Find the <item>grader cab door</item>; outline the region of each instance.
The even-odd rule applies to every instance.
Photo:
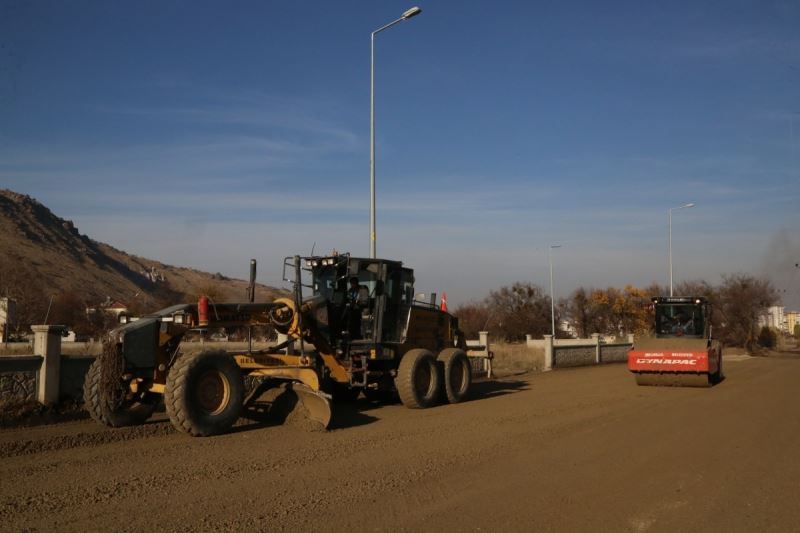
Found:
[[[401,267],[403,263],[378,259],[360,259],[352,258],[349,267],[349,276],[358,278],[359,285],[368,293],[369,297],[360,310],[361,326],[361,337],[355,342],[360,343],[371,342],[377,344],[389,342],[402,342],[413,298],[413,270]]]
[[[380,342],[380,326],[384,303],[383,291],[385,275],[385,268],[382,261],[356,258],[351,258],[349,266],[349,279],[358,278],[359,296],[356,302],[350,301],[350,312],[358,312],[359,335],[352,337],[354,343],[361,344]]]
[[[385,306],[383,313],[381,330],[383,342],[395,342],[400,343],[404,341],[414,294],[414,282],[413,271],[400,265],[388,264],[387,268],[385,288],[384,292]]]

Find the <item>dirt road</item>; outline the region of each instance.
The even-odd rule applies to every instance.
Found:
[[[0,530],[96,530],[299,530],[680,531],[788,531],[800,528],[800,419],[798,397],[800,358],[726,360],[726,381],[712,389],[637,388],[624,365],[558,371],[480,385],[473,401],[421,411],[359,402],[339,411],[338,428],[326,433],[309,433],[293,427],[239,427],[234,434],[197,440],[174,432],[164,419],[136,428],[109,430],[87,421],[0,432]]]

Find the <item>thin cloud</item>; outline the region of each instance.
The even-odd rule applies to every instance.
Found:
[[[362,148],[362,138],[337,120],[319,118],[330,114],[331,103],[321,100],[280,97],[255,90],[223,91],[212,88],[200,88],[194,85],[173,82],[165,86],[157,85],[160,90],[169,89],[165,97],[179,92],[185,100],[189,89],[193,100],[202,99],[202,105],[159,106],[155,107],[122,105],[94,105],[93,110],[103,113],[145,117],[157,117],[159,121],[170,120],[192,123],[249,126],[275,130],[287,130],[318,138],[316,143],[332,150],[352,151]]]

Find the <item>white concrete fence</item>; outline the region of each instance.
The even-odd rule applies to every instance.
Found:
[[[467,350],[466,352],[471,362],[473,375],[479,376],[485,374],[487,378],[493,378],[493,372],[492,363],[494,356],[493,352],[490,350],[489,331],[480,331],[478,340],[466,340]]]
[[[36,401],[46,405],[56,403],[64,399],[82,399],[82,388],[85,375],[95,356],[91,355],[61,355],[63,326],[35,325],[30,327],[34,333],[33,353],[20,355],[0,355],[0,403]],[[490,349],[488,332],[480,332],[479,339],[467,341],[467,351],[474,375],[485,375],[492,378],[492,353]],[[296,344],[288,344],[287,350],[295,350]],[[278,338],[279,344],[287,340],[283,335]]]
[[[82,394],[82,387],[85,374],[94,357],[90,355],[62,355],[61,346],[63,326],[35,325],[30,328],[34,333],[33,354],[15,355],[0,355],[0,402],[16,402],[37,401],[46,405],[55,403],[65,398],[80,398]]]
[[[627,360],[627,352],[633,344],[634,334],[629,334],[626,342],[606,342],[599,334],[595,333],[588,339],[554,339],[552,335],[544,335],[542,339],[533,339],[531,335],[526,335],[526,346],[542,349],[544,353],[544,370],[548,371],[557,368],[580,366],[616,362],[623,362]]]

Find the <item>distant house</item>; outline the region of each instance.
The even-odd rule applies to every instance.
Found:
[[[120,301],[108,299],[97,307],[88,307],[86,310],[87,315],[93,314],[99,311],[117,317],[121,314],[128,312],[128,306]]]
[[[578,338],[578,331],[570,321],[565,319],[560,321],[559,326],[559,330],[563,331],[569,335],[573,338]]]
[[[113,315],[118,316],[122,313],[126,313],[128,310],[128,306],[123,303],[118,301],[114,301],[108,306],[104,307],[104,311],[110,314],[115,314]]]

